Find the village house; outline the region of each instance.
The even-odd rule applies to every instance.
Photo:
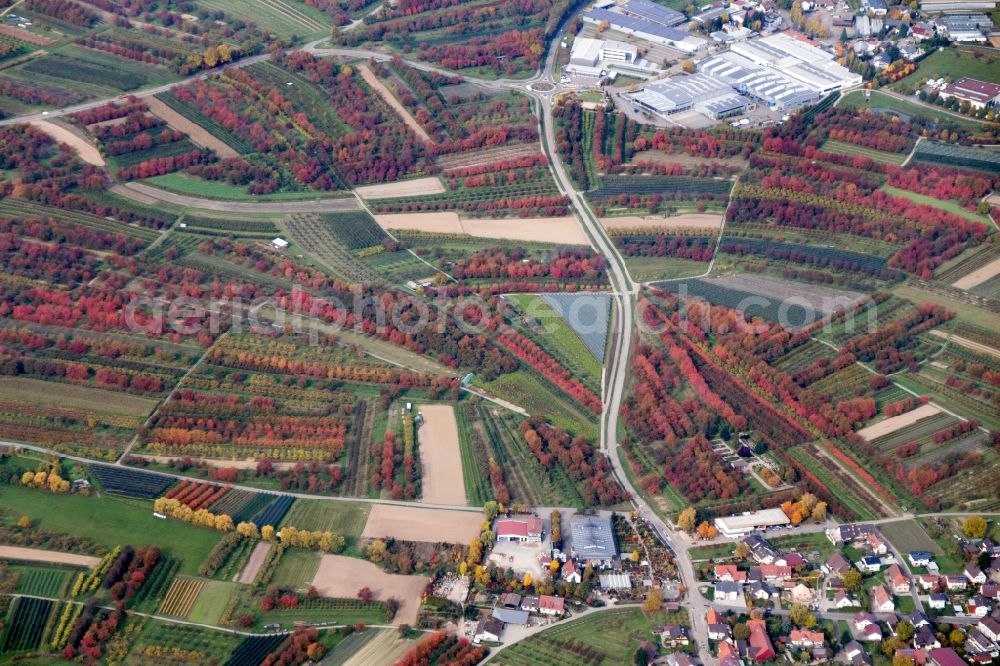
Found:
[[[981,595],[978,594],[971,597],[966,604],[967,613],[974,617],[985,617],[992,611],[993,605],[989,599]]]
[[[523,610],[530,612],[538,612],[539,608],[539,596],[525,596],[522,600],[520,608]]]
[[[966,662],[952,649],[943,647],[934,650],[930,650],[928,654],[928,663],[934,666],[966,666]]]
[[[714,641],[728,641],[732,639],[732,633],[730,625],[727,623],[722,623],[720,624],[708,624],[708,639]]]
[[[950,591],[959,591],[967,589],[968,579],[963,575],[948,575],[944,577],[946,588]]]
[[[521,595],[511,592],[500,594],[498,601],[498,607],[517,609],[521,607],[521,602],[522,600]]]
[[[899,595],[909,594],[911,589],[909,579],[897,564],[891,564],[886,573],[886,578],[894,594]]]
[[[760,536],[756,534],[752,534],[743,541],[750,549],[751,557],[759,564],[773,564],[786,565],[787,563],[780,553],[773,548],[769,543]]]
[[[802,648],[813,648],[823,646],[825,642],[824,634],[821,632],[802,629],[795,629],[791,631],[789,638],[792,645]]]
[[[568,583],[579,584],[582,580],[582,578],[578,567],[573,560],[569,560],[561,567],[561,578]]]
[[[969,582],[975,585],[979,585],[986,582],[987,578],[984,572],[974,563],[968,563],[965,567],[963,574]]]
[[[881,561],[878,557],[872,556],[865,556],[856,562],[855,565],[863,574],[873,574],[878,573],[881,569]]]
[[[714,571],[715,578],[720,581],[737,582],[747,582],[747,572],[738,570],[737,565],[716,565]]]
[[[907,554],[907,558],[911,566],[918,567],[925,567],[933,560],[933,555],[928,551],[912,551]]]
[[[682,652],[676,652],[667,655],[666,662],[669,666],[701,666],[702,662],[698,658]]]
[[[755,582],[750,585],[748,593],[753,601],[767,601],[780,595],[777,589],[764,582]]]
[[[503,623],[497,619],[492,617],[488,617],[481,620],[476,627],[473,639],[475,643],[485,642],[499,642],[503,632]]]
[[[874,526],[862,524],[847,524],[829,528],[824,532],[833,545],[838,546],[848,542],[866,538],[868,534],[876,532]]]
[[[787,579],[791,578],[792,572],[791,567],[786,565],[782,566],[773,564],[760,564],[760,571],[764,581],[773,583],[782,582]]]
[[[860,644],[856,641],[850,641],[844,646],[843,651],[844,655],[852,666],[871,665],[871,659]]]
[[[1000,621],[992,617],[985,617],[976,625],[980,632],[995,642],[1000,642]]]
[[[931,593],[928,598],[928,607],[933,610],[942,610],[947,606],[949,599],[947,594],[943,593]]]
[[[814,601],[815,595],[813,591],[802,583],[798,583],[791,589],[790,596],[793,603],[810,604]]]
[[[872,605],[872,610],[877,613],[880,612],[885,613],[894,611],[895,607],[892,595],[884,585],[877,585],[871,589]]]
[[[888,552],[888,548],[886,544],[876,532],[871,532],[866,537],[866,544],[871,553],[879,556],[884,555]]]
[[[542,520],[533,514],[524,516],[516,516],[509,518],[498,518],[494,526],[494,532],[498,543],[512,542],[521,543],[540,543],[542,539]]]
[[[916,581],[921,590],[928,591],[932,591],[937,589],[939,584],[939,575],[924,574],[916,576]]]
[[[858,607],[861,605],[861,601],[854,597],[844,590],[840,590],[835,595],[832,603],[834,608],[840,609]]]
[[[677,625],[669,625],[663,627],[659,633],[663,645],[669,647],[684,647],[689,645],[690,641],[690,637],[687,628]]]
[[[724,581],[720,581],[715,584],[714,591],[714,599],[717,601],[736,601],[740,599],[742,595],[742,585],[739,583]]]
[[[927,650],[941,647],[940,643],[934,631],[927,627],[921,627],[914,635],[913,639],[913,644],[915,648]]]
[[[836,574],[841,576],[851,569],[851,564],[839,550],[827,559],[821,568],[827,574]]]
[[[977,661],[983,661],[987,664],[1000,654],[1000,650],[996,644],[976,628],[973,628],[968,631],[964,647],[967,654],[971,657],[978,657]]]
[[[767,632],[765,620],[761,619],[751,619],[746,623],[750,631],[748,656],[756,661],[767,661],[775,658],[776,654]]]
[[[563,615],[565,611],[565,599],[561,597],[546,595],[541,595],[538,600],[538,612],[544,615],[551,616],[555,616],[559,617]]]
[[[720,666],[743,666],[743,663],[739,656],[739,652],[737,647],[731,643],[727,642],[721,642],[718,647],[718,657]]]

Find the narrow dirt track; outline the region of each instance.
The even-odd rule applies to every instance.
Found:
[[[46,134],[59,143],[65,144],[75,149],[81,159],[88,164],[99,166],[104,166],[105,162],[97,147],[69,128],[48,120],[35,120],[30,122],[31,126]]]
[[[204,128],[170,108],[166,103],[155,97],[150,97],[145,100],[150,111],[173,128],[188,135],[193,142],[202,147],[210,149],[223,159],[239,157],[239,153],[231,147],[213,135]]]
[[[420,140],[426,143],[433,143],[432,138],[402,104],[396,99],[392,93],[375,75],[365,63],[358,67],[362,77],[394,111],[400,118],[417,136]]]
[[[0,546],[0,559],[46,562],[60,564],[65,564],[90,568],[96,566],[101,560],[97,557],[80,555],[71,553],[12,546]]]
[[[141,183],[131,182],[126,184],[112,186],[111,191],[124,197],[148,204],[154,202],[167,203],[182,207],[224,212],[245,213],[296,213],[339,212],[359,210],[357,198],[350,197],[287,201],[233,201],[206,199],[174,193]]]

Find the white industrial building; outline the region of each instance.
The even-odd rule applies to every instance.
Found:
[[[727,116],[745,112],[749,105],[749,100],[735,92],[729,84],[699,72],[688,76],[675,77],[658,81],[637,92],[626,95],[627,100],[661,117],[692,110],[717,120]]]
[[[626,34],[651,43],[671,47],[686,53],[694,53],[707,47],[709,41],[677,26],[686,22],[686,17],[681,13],[654,3],[649,0],[627,0],[620,3],[610,3],[600,2],[582,16],[584,22],[599,25],[605,24],[614,31]]]
[[[822,97],[818,91],[776,69],[762,67],[731,51],[706,60],[699,64],[699,70],[726,83],[739,93],[761,101],[771,108],[784,112],[817,102]]]
[[[727,538],[741,538],[747,536],[756,530],[787,525],[790,521],[783,511],[779,508],[768,509],[720,518],[716,518],[714,522],[720,533]]]
[[[570,60],[565,70],[570,75],[599,79],[607,76],[613,79],[618,73],[644,78],[649,78],[661,72],[662,68],[639,57],[639,51],[637,46],[626,42],[578,37],[573,42]]]
[[[835,62],[833,54],[783,33],[777,33],[766,37],[734,43],[731,47],[731,51],[760,66],[776,69],[814,89],[822,95],[861,84],[863,78]]]

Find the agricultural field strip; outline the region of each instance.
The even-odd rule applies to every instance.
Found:
[[[960,346],[965,347],[971,350],[1000,358],[1000,348],[993,347],[982,344],[958,335],[952,334],[939,330],[933,330],[928,332],[934,336],[939,338],[943,338]]]
[[[978,286],[986,282],[1000,274],[1000,258],[997,258],[984,266],[975,270],[952,283],[953,287],[967,290]]]
[[[358,68],[361,75],[364,80],[400,118],[411,131],[423,142],[429,144],[433,143],[432,138],[410,113],[395,97],[382,81],[380,81],[366,64],[361,64]]]
[[[932,417],[942,412],[935,405],[927,404],[900,415],[884,419],[870,426],[858,430],[856,434],[868,441],[872,441],[914,424],[923,419]]]

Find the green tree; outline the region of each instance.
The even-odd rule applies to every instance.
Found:
[[[914,626],[909,621],[903,620],[898,623],[896,630],[896,635],[901,641],[906,642],[914,636],[915,632]]]
[[[488,520],[493,520],[498,514],[498,504],[495,500],[490,500],[485,503],[483,507],[484,514]]]
[[[812,628],[816,623],[816,618],[812,615],[804,604],[796,603],[791,606],[789,617],[793,624],[806,628]]]
[[[743,640],[748,640],[750,635],[750,630],[746,623],[741,623],[736,624],[733,628],[733,638],[738,641]]]

